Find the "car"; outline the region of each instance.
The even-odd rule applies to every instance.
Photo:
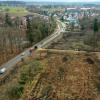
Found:
[[[0,74],[3,74],[6,70],[6,68],[2,68],[1,70],[0,68]]]
[[[37,48],[38,50],[38,46],[34,46],[35,51]]]
[[[26,55],[25,54],[24,51],[21,55],[22,56]]]

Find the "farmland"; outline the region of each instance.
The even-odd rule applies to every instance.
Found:
[[[21,16],[23,16],[29,14],[29,13],[26,9],[25,7],[17,7],[5,6],[0,6],[0,12],[3,13],[8,13],[12,15]]]

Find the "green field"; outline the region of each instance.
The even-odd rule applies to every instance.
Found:
[[[12,15],[21,16],[25,15],[29,13],[26,9],[25,7],[14,7],[4,6],[0,6],[0,13],[8,13]]]

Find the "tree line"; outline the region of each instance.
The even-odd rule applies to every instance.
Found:
[[[85,39],[85,43],[91,46],[93,51],[97,51],[96,50],[99,46],[100,45],[99,42],[100,41],[99,36],[100,36],[99,31],[100,27],[100,23],[99,19],[95,17],[96,18],[89,18],[91,19],[84,17],[80,22],[81,26],[81,30],[85,33],[92,32],[90,33],[89,33],[87,38]]]
[[[28,40],[30,43],[30,44],[34,44],[34,43],[38,42],[44,38],[48,36],[53,32],[56,27],[56,23],[53,19],[49,18],[45,23],[44,20],[38,17],[39,18],[34,18],[30,20],[29,16],[28,18],[27,16],[27,25],[26,36]]]

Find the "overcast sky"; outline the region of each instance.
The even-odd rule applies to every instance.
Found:
[[[52,2],[50,1],[59,2],[100,2],[100,0],[3,0],[6,1],[49,1]],[[0,0],[0,1],[4,1],[2,0]]]

